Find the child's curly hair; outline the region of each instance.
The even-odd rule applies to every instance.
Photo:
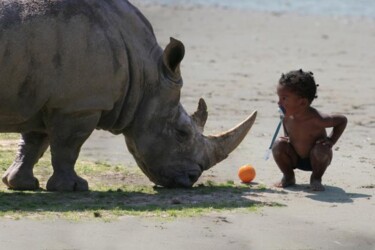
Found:
[[[299,70],[291,71],[287,73],[282,75],[279,81],[279,84],[288,88],[288,89],[296,94],[301,97],[306,98],[307,98],[310,104],[311,104],[314,99],[317,98],[316,91],[317,93],[317,87],[320,86],[316,84],[312,72],[305,72],[301,69]]]

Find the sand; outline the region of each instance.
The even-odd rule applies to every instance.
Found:
[[[252,163],[257,171],[256,182],[270,187],[282,177],[272,158],[265,162],[263,157],[278,122],[275,87],[281,73],[300,68],[313,71],[318,85],[318,97],[312,105],[323,112],[345,114],[349,120],[347,128],[340,140],[334,147],[334,158],[324,177],[325,192],[311,192],[308,186],[309,174],[305,172],[296,172],[297,186],[286,189],[274,189],[251,199],[281,203],[284,207],[265,207],[254,213],[222,212],[191,218],[179,218],[168,222],[150,218],[126,217],[111,223],[97,222],[39,221],[22,220],[18,221],[0,220],[0,249],[55,249],[256,249],[375,249],[375,202],[374,198],[375,178],[375,100],[374,68],[375,62],[375,20],[355,18],[321,17],[279,13],[261,13],[212,7],[176,7],[153,5],[142,5],[138,0],[137,5],[151,22],[160,45],[164,47],[172,36],[185,43],[186,53],[182,66],[184,81],[181,102],[189,113],[194,112],[199,98],[204,97],[208,105],[209,115],[205,133],[214,134],[232,127],[241,121],[254,110],[258,110],[257,120],[252,130],[237,150],[224,161],[205,173],[202,177],[216,181],[234,180],[238,183],[237,168],[246,163]],[[106,160],[136,168],[135,162],[125,148],[124,139],[99,130],[86,142],[80,158]]]

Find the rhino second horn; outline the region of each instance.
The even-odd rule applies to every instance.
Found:
[[[213,136],[207,136],[208,142],[208,148],[209,148],[208,152],[210,160],[209,166],[206,168],[208,169],[213,166],[217,163],[223,160],[239,145],[251,128],[255,121],[257,113],[255,110],[249,117],[235,127],[221,134]]]
[[[200,130],[201,134],[203,132],[205,124],[207,120],[208,115],[206,102],[205,102],[203,98],[200,98],[197,110],[192,116],[193,121],[194,121]]]

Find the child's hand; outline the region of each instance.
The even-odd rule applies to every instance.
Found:
[[[316,144],[321,144],[325,146],[327,146],[331,148],[332,148],[333,144],[332,140],[328,137],[322,139],[320,139],[316,141]]]

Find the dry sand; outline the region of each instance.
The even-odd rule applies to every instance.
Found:
[[[272,158],[266,162],[262,158],[278,122],[275,87],[281,73],[300,68],[314,72],[316,81],[320,85],[314,106],[327,113],[336,112],[347,115],[349,122],[346,131],[334,148],[334,158],[324,177],[326,192],[311,192],[308,187],[309,174],[305,172],[296,172],[297,186],[263,193],[253,199],[282,203],[284,207],[266,207],[255,213],[239,213],[229,212],[192,218],[182,218],[171,221],[162,221],[148,218],[126,217],[111,223],[90,222],[74,223],[63,221],[0,221],[0,249],[48,249],[227,249],[375,249],[375,159],[374,155],[375,123],[375,78],[374,74],[375,56],[375,20],[305,16],[277,13],[256,13],[248,11],[200,7],[174,7],[137,4],[152,24],[160,44],[164,47],[171,36],[183,41],[186,47],[186,55],[182,65],[184,84],[181,101],[189,112],[193,112],[200,97],[204,97],[209,107],[209,119],[206,126],[206,134],[216,133],[230,128],[242,120],[255,109],[259,112],[255,125],[240,147],[223,162],[205,173],[203,177],[214,181],[237,180],[237,168],[246,163],[252,163],[257,169],[257,181],[270,188],[281,176]],[[135,167],[135,163],[125,147],[124,139],[99,131],[94,134],[85,145],[81,157],[112,161]]]

